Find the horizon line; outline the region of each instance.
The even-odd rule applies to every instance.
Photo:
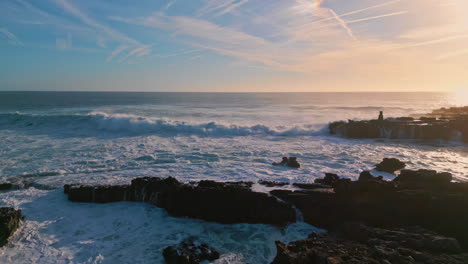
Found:
[[[410,94],[411,93],[452,93],[448,91],[269,91],[271,92],[263,91],[228,91],[224,92],[216,91],[116,91],[96,90],[92,91],[82,90],[16,90],[18,91],[12,90],[0,90],[0,92],[46,92],[44,93],[51,92],[78,92],[101,93],[234,93],[238,93],[236,94],[243,93],[245,94],[250,93],[252,94],[257,93],[406,93]]]

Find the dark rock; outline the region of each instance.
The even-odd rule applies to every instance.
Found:
[[[324,178],[322,179],[317,179],[313,182],[326,185],[333,186],[340,180],[340,178],[337,174],[327,173],[326,173]]]
[[[330,186],[317,183],[293,183],[293,186],[303,189],[311,190],[316,189],[330,188]]]
[[[365,181],[376,180],[376,178],[368,171],[362,171],[360,175],[358,181]]]
[[[300,164],[297,162],[297,158],[295,157],[283,157],[281,162],[277,163],[276,162],[272,163],[272,165],[277,166],[285,166],[293,168],[300,168]]]
[[[122,201],[134,201],[147,202],[167,210],[170,215],[178,217],[189,217],[228,224],[239,223],[257,223],[278,225],[282,226],[295,221],[295,212],[292,206],[264,193],[259,193],[251,191],[250,187],[252,183],[246,182],[234,182],[222,183],[211,181],[200,181],[197,185],[181,183],[174,178],[161,179],[157,178],[145,177],[132,180],[131,186],[90,186],[72,185],[64,186],[64,190],[68,195],[69,200],[77,202],[93,202],[100,203]]]
[[[260,180],[258,183],[265,186],[270,187],[280,187],[284,186],[289,185],[289,183],[283,182],[270,181]]]
[[[410,170],[402,170],[398,176],[393,180],[404,188],[412,188],[410,189],[419,188],[443,188],[452,182],[452,174],[444,172],[440,173],[436,171],[432,170],[416,170],[418,171]]]
[[[391,119],[378,118],[381,120],[369,120],[357,121],[349,120],[347,123],[342,121],[330,123],[329,128],[330,134],[350,138],[390,138],[428,140],[453,140],[455,135],[461,135],[463,141],[468,143],[468,116],[463,108],[448,110],[437,110],[425,117],[421,117],[419,120],[415,120],[411,117],[402,117]]]
[[[287,245],[278,241],[276,242],[277,254],[272,264],[312,264],[347,263],[351,264],[366,263],[380,263],[373,258],[372,253],[366,246],[350,241],[346,241],[338,242],[334,237],[328,236],[317,236],[319,237],[293,242]]]
[[[13,208],[3,207],[1,208],[0,209],[0,247],[1,247],[8,243],[8,240],[11,235],[19,228],[24,218],[22,215],[21,210],[16,210]]]
[[[406,164],[398,159],[392,158],[384,158],[382,162],[376,165],[376,170],[384,172],[393,173],[398,170],[400,170],[406,167]]]
[[[273,263],[277,264],[286,263],[394,263],[415,263],[416,260],[422,263],[449,263],[458,264],[467,263],[468,259],[468,254],[462,254],[456,240],[452,238],[442,237],[432,232],[420,228],[406,229],[389,229],[373,228],[357,223],[346,223],[339,231],[332,233],[315,235],[303,240],[293,242],[287,245],[277,242],[277,255]],[[445,241],[440,248],[434,241]],[[420,243],[409,243],[410,240],[420,241]]]
[[[297,158],[295,157],[289,157],[288,161],[287,166],[293,168],[300,168],[300,164],[297,162]]]
[[[372,179],[366,172],[361,178],[367,180],[353,181],[346,179],[341,179],[335,184],[334,192],[303,191],[275,190],[270,193],[275,196],[293,205],[301,211],[305,222],[318,227],[330,230],[336,229],[342,222],[360,222],[373,226],[385,228],[394,227],[403,227],[411,225],[418,225],[446,236],[455,237],[464,247],[468,248],[468,228],[466,224],[468,220],[468,184],[460,183],[450,183],[445,175],[445,184],[420,184],[426,180],[414,181],[404,184],[400,181],[386,181],[376,178]],[[440,175],[432,171],[429,175]],[[401,174],[406,175],[404,170]],[[437,180],[439,176],[434,176]]]
[[[193,238],[189,238],[176,246],[172,246],[168,247],[163,250],[163,254],[166,264],[198,264],[204,261],[213,261],[219,258],[220,254],[215,250],[211,248],[207,245],[203,243],[196,242]]]
[[[69,200],[76,202],[81,202],[106,203],[122,201],[127,201],[126,197],[129,192],[129,186],[124,185],[122,186],[95,186],[73,185],[64,185],[64,193],[68,194]]]
[[[9,183],[0,183],[0,190],[9,190],[13,188],[13,184]]]

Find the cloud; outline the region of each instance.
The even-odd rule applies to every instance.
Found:
[[[178,0],[170,0],[165,6],[163,9],[165,11],[169,10],[176,2]]]
[[[7,41],[9,43],[12,45],[19,46],[24,46],[23,42],[22,42],[12,33],[5,28],[0,28],[0,35],[2,35]]]
[[[220,16],[231,12],[240,7],[250,1],[248,0],[205,0],[205,5],[197,11],[198,16],[201,16],[206,15],[210,13],[215,13],[215,16]]]
[[[99,23],[91,18],[75,6],[66,0],[52,0],[64,10],[81,20],[85,24],[99,31],[116,40],[129,43],[136,45],[142,45],[138,41],[131,38],[117,31],[116,31],[109,27]]]
[[[333,16],[338,22],[338,24],[342,26],[350,37],[351,38],[354,40],[358,40],[357,39],[354,35],[353,31],[351,29],[344,20],[337,15],[332,9],[329,9],[330,12]]]
[[[156,57],[163,58],[165,58],[177,56],[187,54],[198,52],[204,50],[202,49],[196,49],[192,50],[180,52],[170,54],[160,55],[156,55]]]
[[[133,56],[137,57],[141,57],[147,55],[151,53],[151,49],[150,48],[154,45],[146,45],[134,49],[132,50],[125,56],[120,59],[119,62],[122,62]]]
[[[66,38],[57,38],[56,41],[56,48],[59,50],[65,50],[70,49],[73,47],[72,42],[72,37],[70,33],[68,33]]]
[[[107,57],[106,62],[110,62],[116,57],[124,51],[128,49],[129,47],[125,45],[121,45],[119,46],[115,49],[114,49],[109,57]]]

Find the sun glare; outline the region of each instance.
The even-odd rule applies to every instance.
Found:
[[[463,87],[465,88],[460,88],[454,91],[451,97],[451,102],[456,105],[461,105],[465,106],[468,105],[468,87]]]

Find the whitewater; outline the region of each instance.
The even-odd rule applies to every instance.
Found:
[[[452,173],[457,181],[466,181],[468,176],[468,145],[458,142],[422,142],[403,140],[352,140],[328,135],[327,123],[340,120],[376,118],[379,111],[384,111],[386,118],[426,113],[433,109],[453,105],[450,95],[441,93],[328,93],[266,94],[166,93],[0,92],[0,181],[13,183],[23,187],[16,190],[0,192],[0,205],[22,209],[26,218],[24,226],[14,235],[10,243],[0,251],[0,263],[162,263],[162,249],[193,235],[219,250],[224,256],[216,263],[269,263],[275,256],[274,240],[286,242],[305,238],[311,231],[321,231],[304,223],[295,223],[284,229],[263,225],[223,225],[196,220],[170,217],[161,209],[140,203],[90,204],[79,204],[68,202],[61,188],[68,183],[101,184],[128,184],[132,178],[144,176],[173,177],[185,182],[207,179],[219,181],[247,181],[270,180],[292,182],[312,182],[326,172],[355,179],[362,170],[369,170],[384,157],[394,157],[405,161],[409,169],[434,169]],[[296,156],[303,167],[297,170],[271,166],[272,162],[281,160],[282,156]],[[393,179],[387,173],[384,178]]]

